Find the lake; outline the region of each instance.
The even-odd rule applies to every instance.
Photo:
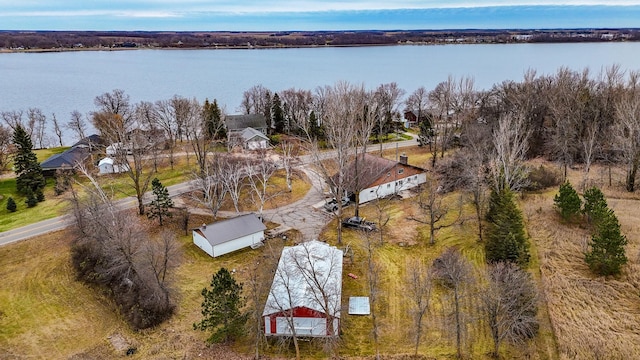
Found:
[[[371,47],[227,50],[161,50],[93,51],[43,53],[0,53],[0,111],[25,110],[31,107],[39,107],[49,116],[54,112],[60,122],[67,122],[73,109],[86,114],[94,110],[93,98],[117,88],[122,89],[131,96],[132,102],[167,99],[176,94],[200,100],[216,98],[229,114],[237,113],[243,92],[253,86],[260,84],[276,92],[292,87],[312,90],[319,86],[332,85],[341,80],[364,85],[371,90],[382,83],[395,82],[409,94],[422,85],[431,90],[450,75],[457,77],[474,76],[477,89],[489,89],[493,84],[508,80],[521,81],[526,69],[534,69],[540,74],[555,73],[561,65],[578,71],[588,67],[594,76],[603,68],[618,63],[623,70],[640,70],[640,42],[621,43],[521,44],[402,46]]]

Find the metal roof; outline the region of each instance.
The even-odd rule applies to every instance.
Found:
[[[343,252],[335,247],[319,241],[313,240],[283,249],[262,316],[274,314],[300,307],[304,307],[339,318],[341,305],[342,268]],[[328,307],[324,305],[323,294],[328,296]]]
[[[85,160],[89,156],[89,152],[86,148],[78,147],[74,147],[63,152],[52,156],[47,159],[41,163],[41,168],[44,170],[52,170],[64,168],[73,168],[79,163]]]
[[[350,297],[349,302],[349,306],[348,315],[370,315],[370,306],[369,297]]]
[[[254,138],[254,137],[258,137],[265,140],[269,140],[269,138],[261,132],[251,127],[247,127],[242,131],[241,135],[245,141],[248,141]]]
[[[250,214],[241,215],[237,217],[220,221],[210,224],[202,226],[193,230],[200,232],[212,246],[220,244],[240,238],[257,232],[266,230],[266,226],[262,222],[254,213],[248,213]]]

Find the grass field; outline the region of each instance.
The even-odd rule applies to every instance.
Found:
[[[183,232],[178,240],[183,253],[181,264],[173,281],[178,294],[176,315],[156,328],[137,332],[130,330],[106,296],[74,280],[69,260],[70,238],[64,231],[2,247],[0,253],[0,340],[0,359],[38,358],[108,359],[124,356],[115,350],[110,340],[119,337],[138,350],[133,359],[203,358],[232,359],[250,358],[252,343],[248,337],[230,346],[207,347],[204,342],[208,334],[192,330],[192,324],[200,319],[201,289],[208,285],[212,275],[222,266],[236,270],[236,279],[246,283],[258,263],[269,269],[266,247],[255,250],[247,249],[212,260],[199,250]],[[588,233],[581,226],[561,224],[553,207],[553,197],[558,189],[525,195],[520,201],[531,242],[532,261],[528,269],[538,284],[541,295],[538,317],[541,326],[538,336],[522,346],[502,345],[502,359],[632,359],[640,355],[640,224],[637,195],[620,190],[621,173],[614,171],[614,186],[609,189],[607,170],[595,167],[589,182],[602,186],[611,207],[616,211],[629,242],[627,253],[629,261],[619,278],[605,278],[592,276],[582,258]],[[481,275],[485,270],[483,243],[478,242],[470,208],[465,205],[462,224],[438,231],[435,246],[427,245],[428,229],[407,217],[418,214],[413,200],[391,200],[389,207],[390,221],[384,232],[385,243],[375,248],[376,260],[381,266],[381,290],[377,308],[381,332],[380,351],[386,358],[408,358],[413,352],[410,306],[404,287],[407,265],[419,258],[429,265],[447,247],[457,247],[473,266],[476,279],[463,300],[467,323],[463,351],[467,359],[489,359],[492,344],[475,295],[483,285]],[[455,359],[455,345],[447,328],[449,310],[446,291],[436,286],[432,295],[432,306],[425,321],[426,329],[418,352],[426,359]],[[365,239],[354,231],[346,230],[342,245],[353,249],[353,259],[345,257],[343,284],[343,305],[347,306],[349,296],[368,296]],[[346,359],[371,359],[374,354],[370,317],[348,316],[346,309],[342,312],[342,333],[338,355]],[[313,342],[302,342],[303,358],[326,358],[321,346]],[[292,358],[294,350],[271,345],[262,352],[271,358]],[[320,238],[335,244],[335,224],[330,222]],[[370,204],[361,208],[362,216],[376,220],[376,207]],[[570,171],[570,179],[574,185],[583,181],[580,169]],[[193,227],[211,219],[193,215],[190,220]],[[283,244],[292,245],[291,241],[270,240],[276,253]],[[423,156],[408,149],[409,159]],[[456,202],[459,194],[449,194],[450,203]],[[348,278],[347,273],[354,273],[359,279]],[[299,239],[294,233],[289,238]],[[153,232],[161,229],[151,226]]]

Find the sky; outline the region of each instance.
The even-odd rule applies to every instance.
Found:
[[[428,0],[327,0],[81,0],[0,0],[0,30],[112,30],[133,31],[137,30],[156,31],[282,31],[305,30],[379,30],[443,29],[566,28],[623,27],[640,27],[640,0]]]

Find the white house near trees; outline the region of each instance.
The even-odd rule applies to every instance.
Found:
[[[192,230],[194,244],[213,257],[217,257],[225,254],[261,243],[264,239],[264,232],[267,228],[255,214],[251,213],[220,221],[197,228]]]
[[[343,252],[335,247],[319,241],[314,240],[283,249],[263,313],[265,336],[330,337],[339,336],[340,320]]]

